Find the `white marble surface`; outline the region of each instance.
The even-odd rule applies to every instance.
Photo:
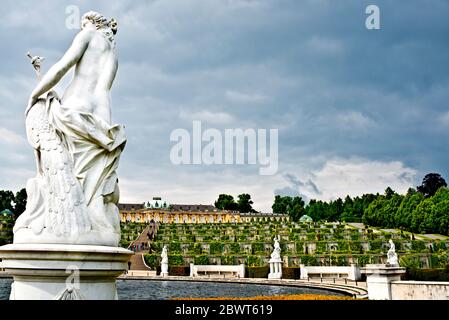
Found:
[[[118,247],[79,245],[42,244],[13,244],[0,247],[0,258],[3,259],[2,265],[6,272],[14,277],[10,299],[18,300],[79,299],[117,299],[116,278],[122,274],[127,268],[127,262],[134,252]],[[68,283],[70,279],[74,280]]]
[[[401,275],[405,274],[406,270],[405,268],[397,267],[387,267],[386,265],[378,264],[368,264],[362,269],[362,273],[366,273],[367,278],[366,282],[367,284],[368,295],[370,300],[392,300],[392,290],[391,286],[393,281],[398,281],[401,279]]]
[[[391,290],[392,300],[449,300],[449,282],[421,281],[391,281]]]

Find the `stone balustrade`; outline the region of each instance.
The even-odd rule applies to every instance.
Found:
[[[201,272],[205,275],[213,275],[230,274],[233,276],[240,278],[245,278],[245,264],[235,265],[194,265],[192,262],[190,265],[190,277],[199,277]]]
[[[338,278],[342,277],[347,279],[356,281],[361,279],[361,273],[360,268],[353,264],[350,266],[310,266],[300,265],[301,271],[301,279],[307,279],[313,275],[315,276],[319,275],[320,279],[327,276],[334,276]]]

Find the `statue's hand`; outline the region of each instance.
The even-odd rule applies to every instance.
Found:
[[[37,101],[38,99],[33,96],[31,96],[28,102],[28,104],[25,112],[25,116],[27,116],[28,113],[33,106]]]

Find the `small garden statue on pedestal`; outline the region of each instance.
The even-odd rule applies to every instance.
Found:
[[[168,276],[168,258],[167,247],[168,246],[164,245],[161,256],[162,260],[161,261],[161,274],[159,275],[163,276],[161,277]]]
[[[395,246],[393,240],[390,239],[389,241],[390,245],[390,248],[387,253],[387,267],[399,267],[398,259],[397,255],[395,251]]]
[[[281,250],[279,242],[280,241],[280,237],[278,234],[278,236],[274,238],[274,249],[271,255],[271,258],[269,262],[270,266],[270,272],[268,276],[269,279],[281,279],[282,277],[282,261],[281,256],[280,254]]]

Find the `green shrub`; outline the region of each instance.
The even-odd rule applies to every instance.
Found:
[[[437,241],[434,246],[436,251],[449,249],[449,248],[446,243],[447,242],[441,241]]]
[[[194,257],[194,264],[199,265],[208,265],[209,263],[209,256],[207,255],[199,255]]]
[[[252,252],[255,254],[260,253],[258,254],[262,253],[265,253],[264,247],[264,243],[262,242],[255,242],[253,243],[252,244]]]
[[[199,243],[195,243],[193,247],[193,253],[196,254],[202,254],[203,252],[202,245]]]
[[[151,244],[151,248],[156,252],[162,252],[162,243],[158,241],[156,242],[152,242]]]
[[[183,266],[185,264],[184,259],[182,255],[177,254],[175,255],[168,255],[169,265],[178,266]]]
[[[348,252],[349,250],[349,246],[347,241],[338,241],[338,251],[341,252]]]
[[[360,267],[366,266],[365,265],[370,263],[370,256],[368,255],[358,255],[357,258],[357,265]]]
[[[320,242],[316,242],[316,253],[323,253],[327,252],[327,243],[323,241],[318,241]]]
[[[352,232],[350,236],[352,241],[356,241],[360,239],[360,234],[357,230],[357,232]]]
[[[181,243],[179,242],[177,242],[173,241],[175,242],[170,242],[168,247],[168,251],[171,253],[180,253],[181,251]]]
[[[157,254],[145,254],[144,257],[145,262],[148,266],[152,268],[156,268],[157,265],[159,265],[159,255]]]
[[[239,243],[230,243],[230,250],[232,254],[239,254],[240,252],[240,247]]]
[[[449,253],[447,252],[440,252],[438,253],[434,253],[429,256],[429,260],[430,268],[433,269],[444,268],[448,266],[449,264]]]
[[[412,240],[411,247],[413,252],[423,252],[427,249],[424,241],[418,240]]]
[[[350,252],[355,253],[360,253],[363,249],[362,245],[360,241],[351,241],[349,244]]]
[[[256,267],[260,266],[261,262],[261,260],[259,256],[258,256],[251,255],[247,257],[247,265],[250,267]]]
[[[400,266],[405,268],[414,269],[420,268],[420,262],[419,255],[414,254],[410,254],[408,255],[404,255],[400,257],[399,262]]]
[[[316,240],[316,234],[314,233],[307,233],[307,240],[309,241]]]
[[[337,266],[348,266],[348,259],[346,255],[341,255],[337,256],[337,263],[336,261]]]
[[[235,256],[231,255],[227,255],[225,256],[221,256],[221,264],[224,265],[234,265],[236,264],[235,259],[236,261]]]
[[[222,254],[224,249],[224,244],[220,242],[212,242],[210,245],[210,254],[217,255]]]
[[[300,241],[296,242],[296,253],[299,254],[303,254],[304,252],[304,243]]]
[[[307,266],[314,266],[318,265],[316,257],[311,255],[301,255],[300,257],[301,263]]]
[[[383,241],[379,239],[375,240],[373,240],[369,241],[370,246],[370,250],[373,251],[379,251],[381,250]]]

